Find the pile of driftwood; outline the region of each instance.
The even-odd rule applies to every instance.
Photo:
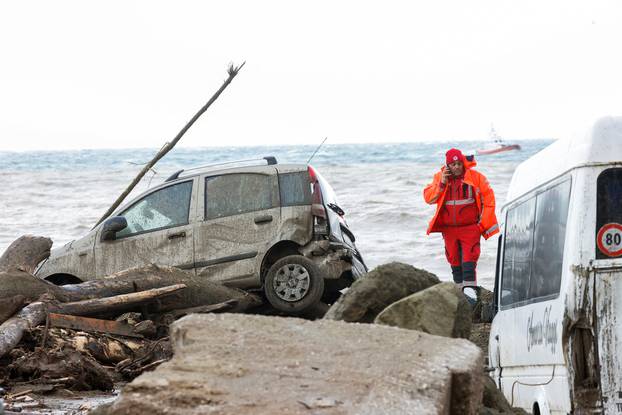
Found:
[[[58,387],[80,390],[96,389],[111,390],[115,381],[123,379],[128,380],[170,358],[171,354],[168,338],[168,324],[187,314],[218,311],[241,312],[261,304],[260,298],[246,292],[216,284],[179,269],[152,265],[123,271],[104,278],[73,285],[57,286],[33,276],[37,264],[49,256],[52,241],[48,238],[23,236],[10,245],[0,260],[0,384],[5,386],[19,382],[27,382],[51,389]]]

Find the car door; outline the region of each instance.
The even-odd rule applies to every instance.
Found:
[[[141,198],[117,215],[122,216],[127,220],[128,227],[116,233],[116,240],[102,241],[99,233],[95,245],[95,259],[97,276],[105,276],[128,268],[150,264],[175,266],[185,269],[192,269],[194,265],[193,240],[193,208],[196,204],[193,190],[195,178],[158,189]]]
[[[195,235],[195,264],[197,274],[205,276],[215,281],[224,282],[231,286],[246,288],[260,285],[260,273],[261,261],[265,253],[277,238],[278,228],[281,220],[279,202],[278,179],[274,168],[232,173],[203,177],[200,195],[203,216],[197,225]]]

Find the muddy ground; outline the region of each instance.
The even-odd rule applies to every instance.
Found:
[[[45,414],[62,415],[78,415],[87,414],[93,409],[105,404],[110,403],[117,399],[120,389],[125,384],[119,384],[113,392],[87,391],[74,392],[67,389],[58,390],[50,394],[39,392],[31,392],[33,389],[33,385],[24,384],[11,387],[11,393],[5,396],[5,413],[8,415],[16,414],[23,415],[41,415]]]

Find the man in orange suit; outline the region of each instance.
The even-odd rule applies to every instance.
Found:
[[[423,193],[426,204],[436,204],[436,211],[426,232],[441,232],[445,243],[445,251],[447,259],[450,264],[454,281],[461,286],[477,286],[476,268],[480,253],[480,240],[481,236],[487,239],[499,232],[495,211],[495,199],[493,191],[484,175],[472,169],[476,164],[473,156],[465,157],[460,150],[452,148],[446,154],[446,164],[434,176],[432,183],[426,186]]]

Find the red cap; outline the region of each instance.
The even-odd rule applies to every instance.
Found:
[[[457,149],[453,148],[446,152],[446,164],[449,164],[458,161],[462,161],[460,162],[464,163],[464,157],[461,151]]]

